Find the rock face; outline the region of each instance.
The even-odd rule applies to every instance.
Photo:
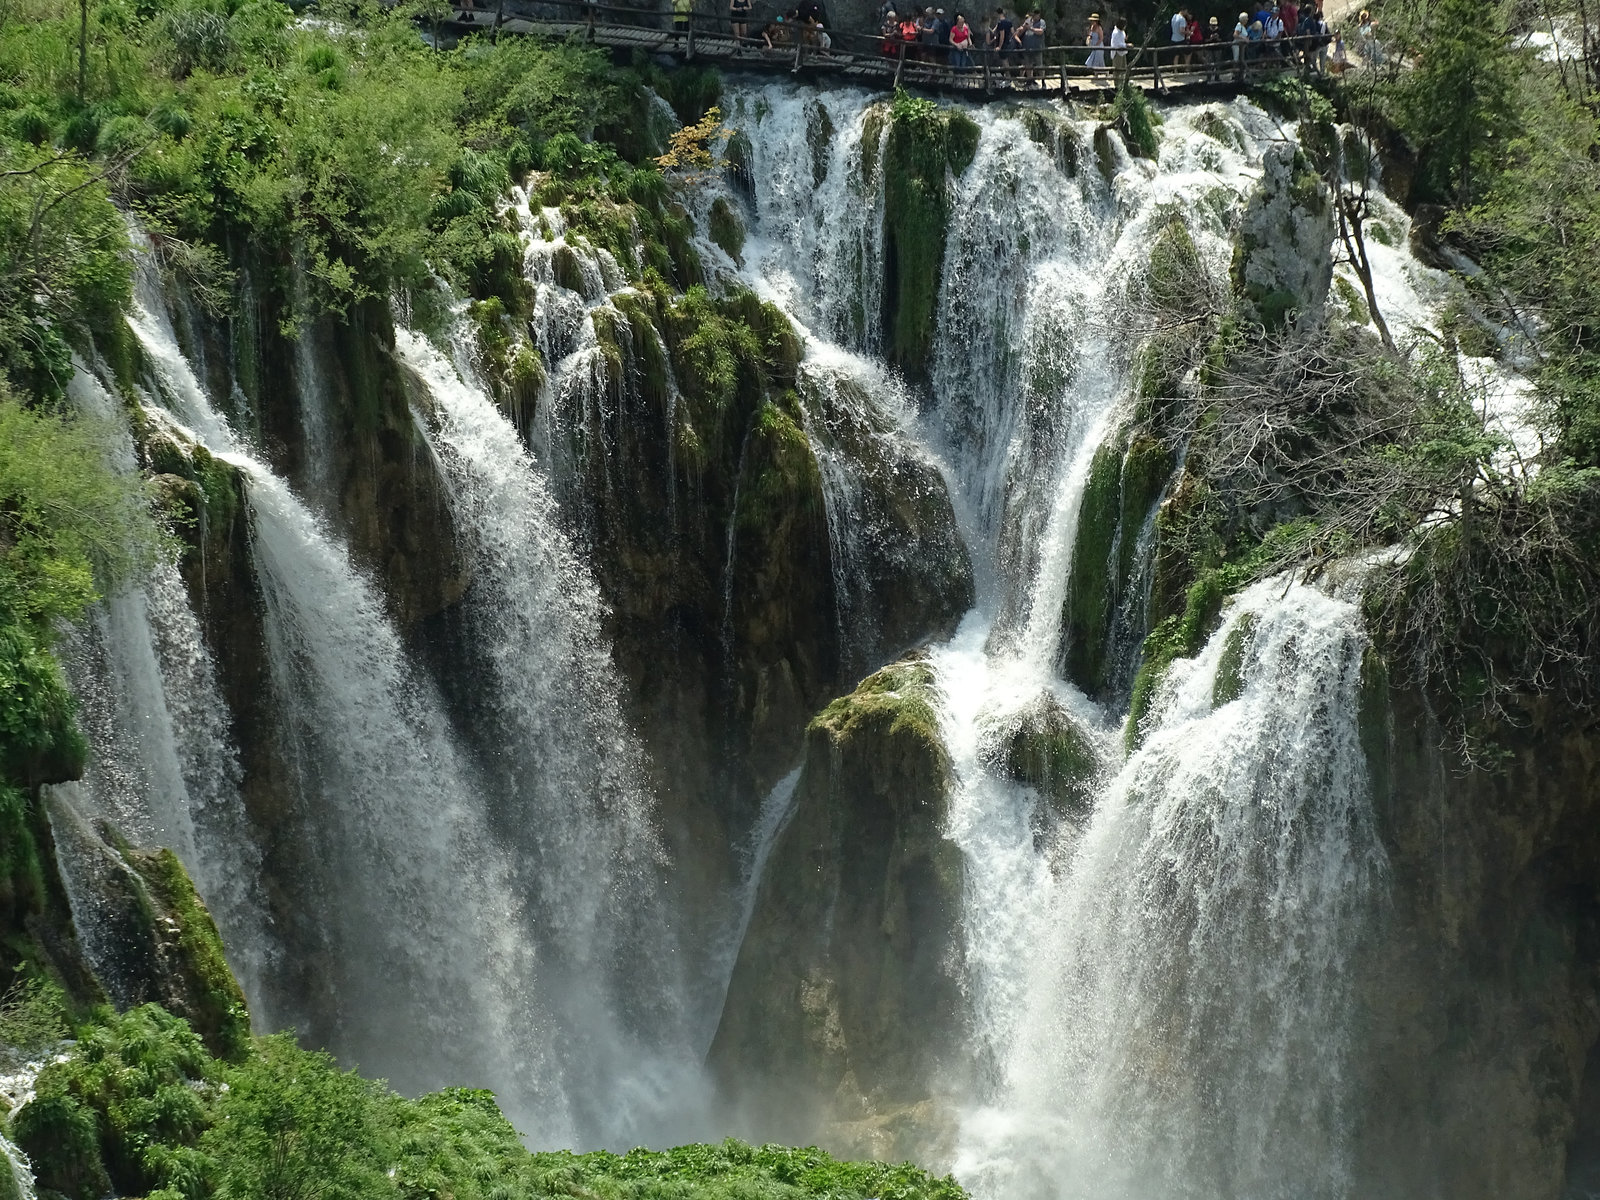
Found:
[[[1034,788],[1045,803],[1045,810],[1034,815],[1035,838],[1041,840],[1055,820],[1084,818],[1092,808],[1102,764],[1093,743],[1056,698],[1045,692],[1020,709],[986,723],[980,753],[988,765],[1014,781]]]
[[[107,829],[90,826],[62,793],[49,800],[59,854],[76,880],[74,922],[97,979],[119,1010],[154,1002],[188,1021],[213,1055],[233,1059],[247,1051],[250,1027],[245,999],[224,958],[218,931],[178,858],[169,849],[143,850],[128,846]]]
[[[1335,232],[1334,212],[1328,190],[1302,153],[1292,145],[1270,146],[1263,155],[1263,178],[1246,206],[1236,238],[1232,273],[1235,290],[1254,306],[1259,321],[1271,330],[1291,319],[1320,322],[1332,275],[1331,247]]]
[[[1376,969],[1365,985],[1363,1022],[1374,1042],[1361,1057],[1369,1072],[1356,1193],[1376,1197],[1553,1198],[1600,1179],[1600,898],[1595,886],[1600,860],[1600,724],[1575,722],[1555,704],[1542,700],[1527,709],[1524,727],[1503,731],[1503,769],[1468,771],[1441,747],[1443,735],[1427,704],[1412,691],[1387,688],[1379,675],[1369,689],[1365,738],[1375,780],[1375,804],[1392,869],[1392,899]]]
[[[958,980],[964,948],[960,922],[963,869],[959,850],[944,836],[951,771],[938,731],[933,674],[925,661],[911,655],[871,676],[816,717],[807,731],[805,764],[795,792],[793,816],[774,848],[736,968],[709,1061],[751,1135],[816,1141],[847,1151],[899,1156],[931,1152],[939,1139],[939,1095],[965,1070],[956,1053],[966,1015]]]

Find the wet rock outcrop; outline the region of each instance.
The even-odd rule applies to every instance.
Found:
[[[1543,699],[1528,705],[1519,728],[1503,727],[1498,769],[1471,769],[1442,747],[1446,737],[1428,702],[1413,690],[1389,687],[1375,659],[1369,662],[1364,739],[1374,779],[1374,803],[1390,862],[1391,901],[1361,1005],[1373,1042],[1365,1054],[1367,1107],[1360,1131],[1359,1191],[1375,1197],[1549,1198],[1582,1193],[1600,1176],[1600,876],[1600,728]]]
[[[833,702],[811,722],[791,820],[774,848],[735,971],[710,1059],[740,1119],[753,1134],[802,1140],[896,1156],[928,1152],[939,1136],[939,1095],[964,1069],[958,1054],[966,1007],[958,983],[964,946],[960,923],[963,866],[958,848],[944,836],[951,769],[938,729],[932,670],[914,655],[869,676],[854,692]]]
[[[231,1059],[247,1051],[251,1022],[243,995],[225,960],[217,928],[180,861],[170,849],[145,850],[130,846],[106,827],[90,824],[64,791],[49,797],[50,815],[61,855],[73,874],[74,924],[101,985],[118,1010],[152,1002],[187,1020],[213,1055]]]
[[[1300,149],[1289,145],[1274,145],[1264,151],[1262,180],[1245,208],[1236,236],[1232,275],[1236,292],[1252,305],[1261,324],[1270,329],[1281,327],[1290,318],[1319,323],[1332,277],[1331,249],[1335,232],[1333,205],[1326,187]]]

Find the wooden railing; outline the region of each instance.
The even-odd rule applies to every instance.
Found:
[[[1331,37],[1325,34],[1257,42],[1221,42],[1196,45],[1159,42],[1117,51],[1102,47],[1095,65],[1089,65],[1094,51],[1084,45],[1053,44],[1040,49],[973,47],[967,50],[893,37],[827,31],[831,45],[824,49],[817,29],[785,22],[770,44],[754,21],[746,22],[747,37],[735,39],[731,17],[694,11],[681,23],[668,8],[644,8],[579,0],[488,0],[455,8],[457,23],[496,30],[508,25],[610,45],[633,45],[762,69],[821,70],[910,86],[973,92],[1062,92],[1109,89],[1124,80],[1158,91],[1195,84],[1247,83],[1271,74],[1320,71]],[[974,41],[984,35],[974,27]]]

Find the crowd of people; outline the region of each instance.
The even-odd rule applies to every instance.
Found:
[[[1282,59],[1325,73],[1342,73],[1350,62],[1343,35],[1323,15],[1323,0],[1248,0],[1255,6],[1239,13],[1230,30],[1217,15],[1202,18],[1181,7],[1137,45],[1131,40],[1126,18],[1111,19],[1109,32],[1099,13],[1090,14],[1083,40],[1086,67],[1122,77],[1134,60],[1157,61],[1164,72],[1204,72],[1209,79],[1219,79],[1225,71],[1242,74],[1251,62]],[[1003,6],[970,24],[964,13],[937,7],[896,9],[908,0],[885,0],[879,12],[879,53],[959,70],[972,69],[983,55],[994,65],[1022,68],[1023,77],[1041,75],[1048,26],[1039,8],[1013,14]],[[832,54],[833,42],[821,0],[807,0],[776,15],[752,35],[750,28],[753,0],[728,0],[731,31],[736,43],[757,45],[769,52],[796,46],[825,56]],[[1375,22],[1366,9],[1358,17],[1356,37],[1362,61],[1375,65],[1381,61]],[[689,26],[694,0],[672,0],[675,32],[682,35]]]

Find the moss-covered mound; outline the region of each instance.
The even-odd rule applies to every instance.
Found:
[[[989,766],[1015,781],[1035,788],[1048,806],[1050,818],[1081,817],[1093,807],[1095,781],[1103,765],[1092,741],[1055,697],[1044,694],[1022,708],[988,724],[980,751]],[[1047,821],[1037,820],[1034,825],[1041,834]]]
[[[854,1145],[855,1135],[879,1138],[884,1154],[928,1153],[937,1139],[936,1082],[949,1082],[960,1071],[965,1002],[960,988],[962,864],[958,848],[944,836],[951,769],[939,730],[937,686],[929,663],[912,655],[868,677],[853,692],[830,703],[809,725],[803,770],[795,789],[793,818],[774,848],[738,962],[710,1059],[746,1122],[766,1136]],[[889,1131],[877,1117],[914,1114]]]

